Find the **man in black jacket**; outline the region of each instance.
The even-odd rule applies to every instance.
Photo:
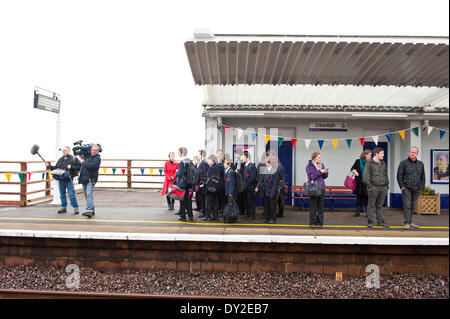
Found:
[[[66,145],[62,150],[63,156],[59,158],[57,162],[54,166],[47,163],[46,165],[48,169],[52,170],[57,169],[61,169],[65,170],[70,178],[65,178],[58,180],[61,203],[61,207],[58,211],[58,213],[67,213],[67,209],[66,188],[69,195],[71,205],[72,205],[75,214],[79,214],[79,210],[74,188],[73,178],[77,176],[81,165],[80,161],[75,157],[70,154],[70,148]]]
[[[79,183],[82,184],[87,206],[86,211],[82,214],[90,218],[95,214],[95,210],[93,196],[94,187],[98,179],[98,172],[101,163],[101,159],[99,154],[99,147],[96,145],[91,145],[91,156],[85,159],[80,159],[81,164],[81,168],[79,180]]]
[[[417,156],[419,151],[417,147],[413,146],[410,149],[408,158],[400,163],[397,172],[397,180],[402,192],[402,196],[404,216],[404,229],[409,229],[410,227],[418,228],[420,227],[412,222],[413,211],[421,192],[425,186],[425,172],[423,163],[417,159]]]
[[[244,186],[244,190],[243,194],[246,217],[248,219],[255,219],[255,188],[257,184],[257,170],[255,164],[250,162],[250,155],[248,151],[244,151],[243,162],[244,160],[244,167],[242,171],[243,180]]]

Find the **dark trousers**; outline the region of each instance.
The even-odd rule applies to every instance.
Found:
[[[378,224],[384,224],[384,217],[382,211],[388,188],[389,187],[372,187],[368,192],[369,196],[368,197],[368,208],[367,217],[369,226],[374,224],[374,214],[376,214],[376,219]]]
[[[317,197],[311,197],[310,200],[310,225],[316,225],[323,226],[324,220],[323,214],[324,208],[324,201],[325,193],[322,189],[322,195],[321,195]]]
[[[266,220],[272,220],[276,221],[277,213],[277,197],[272,198],[267,196],[265,196],[264,199],[264,216]]]
[[[214,193],[208,192],[206,196],[206,202],[205,213],[206,217],[213,218],[211,219],[216,219],[218,218],[219,204],[219,195],[218,193]]]
[[[245,215],[248,217],[255,218],[255,192],[244,192],[241,194],[243,194],[245,210]]]
[[[169,196],[166,196],[167,203],[169,208],[172,208],[170,207],[174,208],[174,204],[175,200],[174,199],[170,199]]]
[[[420,191],[416,191],[409,189],[405,187],[402,192],[403,211],[404,213],[404,224],[411,224],[412,222],[412,217],[414,208],[417,203],[420,193]]]
[[[283,217],[284,215],[284,198],[282,193],[281,192],[278,196],[277,200],[278,208],[278,213],[277,217]]]
[[[356,201],[356,211],[359,212],[363,212],[363,211],[362,207],[364,203],[364,206],[365,211],[367,214],[368,206],[368,196],[357,196]]]
[[[227,201],[225,193],[224,188],[223,188],[219,190],[218,194],[219,210],[223,210],[224,206],[226,205]]]
[[[185,188],[184,200],[180,202],[180,216],[185,218],[186,217],[186,213],[189,217],[193,217],[192,204],[192,202],[190,198],[189,197],[189,188],[187,188],[186,190]]]
[[[239,207],[240,215],[245,215],[245,203],[244,192],[239,192],[237,196],[237,203]]]
[[[198,207],[199,208],[201,213],[204,214],[205,210],[206,202],[205,204],[206,199],[206,195],[200,192],[197,192],[196,195],[196,197],[198,201],[197,203]]]

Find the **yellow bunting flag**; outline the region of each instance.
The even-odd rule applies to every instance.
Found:
[[[153,174],[154,169],[149,169],[150,171],[150,175],[154,175]]]
[[[106,175],[107,169],[108,168],[103,168],[104,175],[105,173]]]
[[[11,173],[5,173],[8,183],[9,181],[10,183]]]
[[[332,140],[333,145],[335,150],[336,150],[338,144],[338,140]]]
[[[398,132],[400,135],[403,141],[404,139],[405,141],[405,130],[400,131]]]
[[[270,139],[270,135],[265,135],[265,143],[267,146],[267,142],[268,143]]]
[[[53,179],[52,178],[52,176],[51,172],[48,172],[49,180]]]

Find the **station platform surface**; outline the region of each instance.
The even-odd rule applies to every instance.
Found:
[[[320,229],[310,229],[309,224],[309,211],[302,212],[298,207],[285,207],[284,217],[278,218],[276,224],[265,224],[261,207],[257,208],[255,221],[242,218],[235,224],[227,224],[220,222],[204,222],[197,218],[198,212],[194,212],[194,223],[180,222],[174,214],[178,208],[178,204],[175,205],[175,211],[168,211],[166,201],[158,191],[139,189],[128,190],[96,188],[94,194],[96,215],[89,219],[81,214],[75,215],[69,203],[67,214],[57,214],[58,207],[45,202],[27,207],[0,207],[0,235],[28,236],[61,237],[85,236],[82,238],[129,238],[133,235],[135,239],[186,240],[227,240],[264,241],[279,241],[281,237],[293,242],[305,242],[327,242],[342,243],[372,243],[374,238],[379,238],[378,243],[384,240],[392,243],[416,244],[422,242],[438,241],[439,245],[448,244],[449,232],[449,215],[447,210],[438,215],[413,215],[413,221],[421,227],[419,229],[403,230],[403,211],[385,208],[384,212],[385,222],[390,225],[390,229],[378,228],[368,229],[365,214],[354,218],[352,209],[330,211],[325,207],[324,219],[325,225]],[[86,208],[84,197],[80,192],[77,197],[81,213]],[[352,239],[343,242],[342,238]]]

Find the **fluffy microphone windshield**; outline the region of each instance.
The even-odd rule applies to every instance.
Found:
[[[33,155],[37,154],[39,150],[39,146],[36,144],[32,146],[31,150],[31,154]]]

